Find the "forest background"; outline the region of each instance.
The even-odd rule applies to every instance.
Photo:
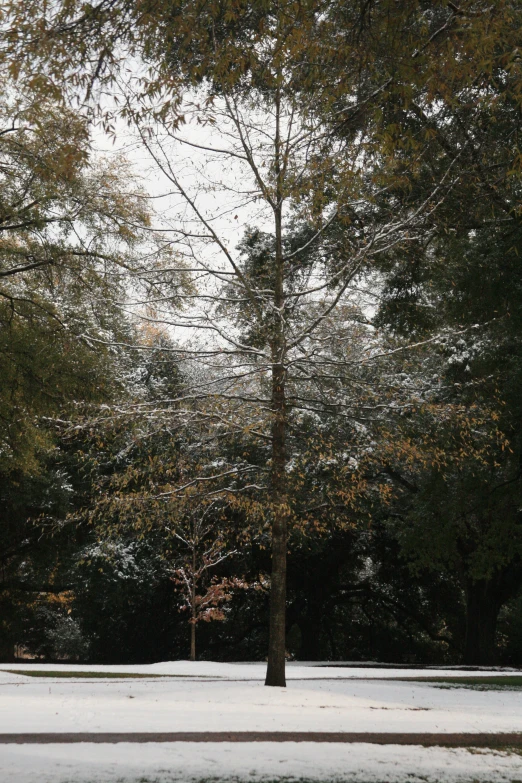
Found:
[[[6,661],[22,650],[47,658],[124,662],[196,657],[230,660],[268,659],[267,685],[284,685],[284,658],[518,665],[522,662],[521,360],[520,190],[521,64],[519,42],[522,10],[518,2],[271,2],[107,0],[91,4],[68,2],[3,2],[1,37],[0,233],[1,651]],[[148,158],[147,178],[123,155],[96,151],[100,134],[132,139],[131,159]]]

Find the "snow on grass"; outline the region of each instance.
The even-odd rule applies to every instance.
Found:
[[[439,683],[418,680],[423,676],[420,670],[308,666],[301,664],[289,665],[287,689],[264,687],[265,664],[229,664],[179,661],[143,666],[112,666],[36,665],[33,671],[45,670],[45,678],[15,674],[29,668],[27,664],[0,666],[0,733],[93,732],[258,731],[421,732],[437,733],[486,732],[522,732],[522,694],[520,690],[476,690],[468,688],[441,688]],[[190,783],[213,780],[241,782],[279,780],[361,783],[470,783],[504,783],[522,780],[522,758],[519,754],[475,749],[363,744],[304,743],[196,743],[159,743],[0,745],[0,783]],[[492,671],[476,672],[440,669],[436,676],[488,679]],[[52,678],[48,674],[73,671],[102,674],[102,678]],[[113,678],[117,673],[140,674],[141,678]],[[512,671],[494,673],[509,682]]]
[[[522,694],[520,690],[478,690],[466,688],[443,688],[433,683],[404,680],[352,679],[330,678],[328,669],[321,669],[324,679],[311,678],[289,679],[287,688],[266,688],[261,677],[235,679],[236,668],[255,672],[255,667],[224,664],[197,664],[192,671],[207,674],[210,667],[220,678],[199,679],[195,677],[103,679],[36,678],[2,671],[0,687],[0,732],[105,732],[246,731],[443,732],[505,732],[522,731]],[[157,672],[164,664],[149,668]]]
[[[15,670],[6,670],[7,673],[32,677],[52,679],[137,679],[147,679],[185,676],[183,675],[143,674],[144,673],[124,673],[116,671],[110,672],[86,671],[56,670],[39,670],[32,668],[33,669]]]
[[[506,783],[522,779],[522,759],[519,755],[502,752],[392,745],[296,743],[181,743],[168,744],[150,743],[143,745],[127,743],[94,746],[86,744],[25,746],[7,745],[1,747],[1,783],[133,783],[193,783],[201,781],[232,781],[240,783],[259,781],[324,781],[328,783],[431,783]]]
[[[208,677],[224,679],[251,680],[264,681],[266,670],[266,662],[244,663],[220,663],[204,661],[193,662],[181,660],[139,665],[109,665],[87,664],[42,664],[38,662],[33,666],[41,671],[64,671],[112,673],[157,674],[191,677]],[[508,676],[519,670],[511,668],[499,669],[484,667],[471,671],[466,667],[431,667],[425,670],[380,665],[359,667],[335,663],[330,665],[326,662],[314,662],[310,663],[292,662],[287,665],[287,679],[292,680],[298,679],[393,678],[420,678],[433,676],[442,677],[469,677],[472,673],[474,677],[491,676],[493,672],[498,676]],[[16,664],[0,664],[0,672],[25,670],[29,668],[27,662]]]
[[[522,688],[522,675],[513,675],[507,672],[491,676],[486,672],[478,672],[479,676],[472,677],[462,674],[458,676],[427,676],[389,677],[383,676],[382,679],[395,681],[418,682],[437,684],[441,686],[474,687],[494,689],[505,688]],[[179,674],[135,673],[116,671],[94,671],[51,669],[42,670],[34,668],[29,669],[9,670],[3,670],[0,674],[13,674],[31,677],[53,679],[74,679],[78,680],[89,679],[148,679],[182,677],[186,679],[188,675]],[[197,675],[197,679],[209,678],[214,679],[223,679],[223,677],[212,677],[208,675]],[[356,679],[352,677],[342,679]],[[318,677],[316,679],[326,679]],[[363,675],[360,679],[364,679]]]

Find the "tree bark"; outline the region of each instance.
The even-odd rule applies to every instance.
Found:
[[[469,665],[491,665],[495,663],[496,657],[496,649],[495,640],[497,621],[500,608],[500,603],[492,582],[488,580],[469,581],[466,587],[466,627],[463,663]]]
[[[287,518],[288,510],[286,492],[286,457],[285,450],[286,428],[284,405],[284,368],[276,366],[273,369],[273,403],[276,408],[272,431],[272,560],[270,600],[269,646],[266,685],[286,687],[285,670],[286,636],[286,583],[287,561]]]
[[[190,636],[190,661],[196,661],[196,623],[192,622],[190,625],[191,629]]]
[[[298,623],[301,633],[301,643],[299,653],[299,660],[304,661],[316,661],[322,658],[320,650],[321,632],[321,624],[317,617],[309,611],[305,615],[298,619]]]
[[[191,596],[191,616],[190,651],[190,661],[196,661],[196,545],[197,547],[196,536],[194,536],[194,545],[192,551],[192,573]]]
[[[272,511],[272,556],[268,664],[265,685],[285,687],[286,621],[287,534],[288,502],[286,488],[286,407],[285,328],[284,261],[282,241],[282,211],[283,195],[280,150],[280,96],[277,88],[275,97],[276,117],[275,156],[274,163],[276,186],[274,214],[275,224],[274,295],[274,319],[271,345],[272,359],[272,376],[271,405],[273,418],[272,423],[271,507]]]
[[[14,645],[11,641],[7,640],[0,640],[0,662],[5,663],[9,662],[13,662],[16,660],[15,655]]]

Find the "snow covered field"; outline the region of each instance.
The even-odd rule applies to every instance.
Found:
[[[1,748],[2,783],[141,783],[191,783],[195,781],[215,781],[306,780],[351,783],[433,783],[452,782],[509,783],[522,780],[522,758],[516,755],[461,749],[449,749],[359,744],[269,743],[208,743],[202,744],[182,743],[141,745],[123,743],[116,745],[6,745]]]
[[[263,687],[265,664],[227,664],[174,662],[144,666],[102,666],[38,665],[31,667],[40,670],[66,670],[175,675],[172,679],[73,679],[38,678],[8,673],[7,669],[29,669],[29,665],[0,665],[0,733],[87,732],[274,731],[410,732],[522,732],[522,691],[454,688],[419,682],[378,680],[383,677],[458,676],[488,676],[489,671],[364,669],[289,665],[287,689]],[[277,742],[247,743],[177,743],[0,745],[0,783],[92,783],[193,781],[207,779],[240,781],[293,779],[371,782],[454,781],[522,781],[522,755],[472,749],[425,748],[418,746]]]

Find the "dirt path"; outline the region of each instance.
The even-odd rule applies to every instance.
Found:
[[[389,744],[458,747],[482,747],[487,748],[510,747],[522,747],[522,733],[364,733],[330,732],[249,732],[149,732],[93,733],[89,732],[73,733],[0,733],[0,744],[96,743],[109,743],[130,742],[135,743],[164,742],[312,742]]]

